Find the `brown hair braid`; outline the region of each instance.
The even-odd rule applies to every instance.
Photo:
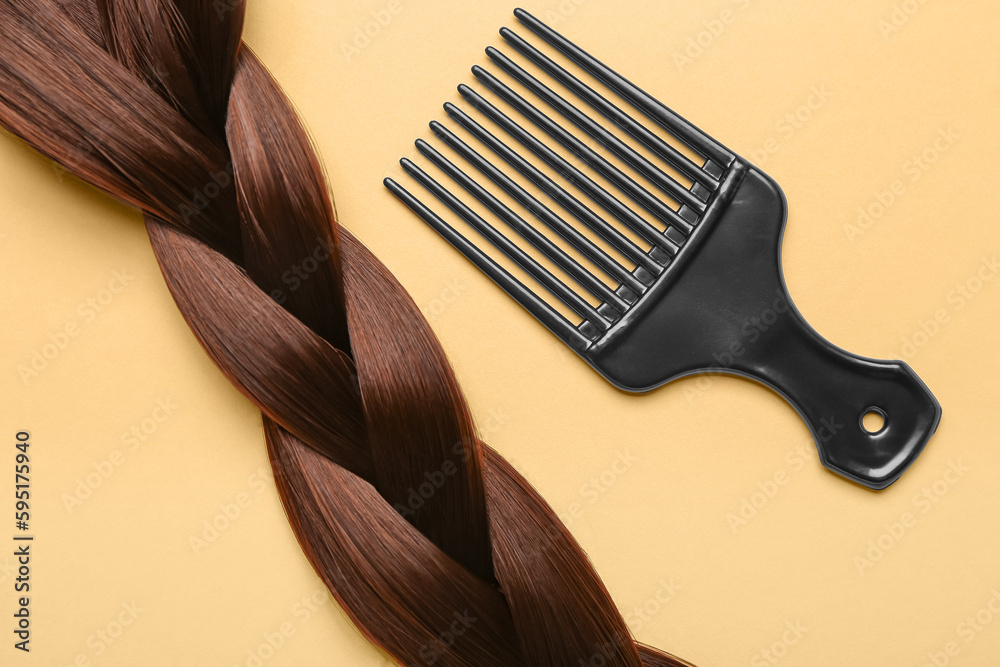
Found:
[[[336,223],[322,170],[296,115],[275,81],[241,39],[245,3],[231,0],[0,0],[0,123],[72,173],[143,212],[151,243],[171,293],[198,340],[226,376],[261,409],[270,459],[289,520],[306,556],[358,629],[402,663],[509,667],[515,665],[685,665],[683,661],[636,643],[588,559],[548,505],[500,455],[479,440],[460,389],[437,339],[406,292],[372,253]],[[444,471],[448,479],[420,508],[406,506],[408,492],[433,471]],[[308,256],[319,257],[318,268],[294,290],[281,290],[280,275]],[[441,641],[459,618],[463,630]]]

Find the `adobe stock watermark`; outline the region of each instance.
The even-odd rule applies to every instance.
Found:
[[[686,68],[692,65],[725,34],[729,27],[737,22],[741,14],[753,4],[753,0],[731,0],[731,7],[724,8],[717,15],[700,22],[699,30],[685,39],[684,47],[673,53],[672,59],[678,71],[683,73]]]
[[[348,62],[359,56],[371,46],[373,42],[388,28],[403,11],[406,6],[413,4],[413,0],[390,0],[378,8],[370,11],[363,22],[354,27],[349,40],[342,40],[340,44],[341,54]]]
[[[582,499],[571,502],[565,512],[557,512],[558,522],[547,524],[543,527],[544,537],[531,544],[528,551],[524,556],[529,559],[545,553],[555,545],[562,544],[565,537],[562,528],[568,529],[574,522],[583,518],[587,508],[595,504],[607,494],[611,487],[618,483],[639,459],[626,449],[616,451],[613,459],[609,465],[601,471],[591,475],[581,486],[577,495]]]
[[[468,286],[461,277],[456,274],[447,279],[445,285],[441,290],[437,297],[428,302],[422,310],[429,320],[439,317],[458,301],[463,294],[468,290]]]
[[[879,19],[877,23],[877,27],[883,39],[888,40],[893,34],[898,32],[904,28],[930,0],[904,0],[894,4],[890,11]]]
[[[752,656],[750,663],[750,667],[766,667],[778,664],[788,655],[792,648],[799,644],[809,630],[800,621],[786,621],[781,636],[767,647]]]
[[[450,457],[444,459],[437,469],[425,471],[421,483],[409,488],[405,501],[395,503],[394,508],[402,516],[407,518],[415,515],[432,498],[459,472],[459,466],[465,463],[469,456],[469,451],[464,442],[460,441],[454,443]],[[491,433],[498,431],[508,420],[508,415],[501,409],[489,410],[487,418],[481,422],[480,433],[484,439]]]
[[[682,392],[688,404],[692,404],[700,402],[710,391],[716,384],[717,380],[721,377],[726,377],[728,374],[716,372],[707,372],[705,373],[698,373],[685,379],[682,385]]]
[[[85,328],[96,320],[100,314],[106,311],[119,295],[135,278],[126,268],[113,272],[105,287],[82,301],[74,310],[75,316],[58,329],[48,334],[46,341],[32,352],[26,361],[17,365],[16,370],[23,383],[27,385],[31,379],[36,378],[78,337]]]
[[[310,252],[281,273],[280,280],[283,287],[273,288],[268,295],[278,304],[283,304],[287,301],[289,294],[298,291],[333,255],[329,243],[318,235],[315,240],[316,244]]]
[[[579,7],[585,4],[589,0],[561,0],[555,6],[544,9],[537,15],[539,19],[554,28],[571,17],[578,11]]]
[[[479,619],[471,614],[469,609],[459,612],[454,612],[452,621],[447,629],[441,631],[434,640],[423,645],[417,651],[419,662],[411,663],[411,667],[418,665],[434,665],[447,654],[448,649],[454,645]]]
[[[995,254],[983,257],[975,270],[962,281],[956,283],[946,295],[944,305],[934,311],[932,315],[919,321],[919,326],[903,338],[899,354],[900,358],[910,361],[952,322],[954,314],[964,310],[983,290],[994,278],[1000,270],[1000,265]]]
[[[738,359],[744,356],[778,321],[781,317],[789,316],[793,308],[782,290],[778,289],[772,302],[756,315],[748,317],[739,328],[738,335],[722,352],[713,352],[713,357],[717,365],[711,371],[701,374],[692,382],[685,383],[683,391],[688,403],[693,403],[704,396],[716,382],[720,376],[725,375],[725,371],[734,367]]]
[[[912,509],[903,511],[899,516],[883,525],[883,532],[874,538],[867,541],[864,551],[852,559],[859,576],[864,576],[879,562],[908,534],[916,527],[921,519],[932,511],[965,476],[970,470],[959,458],[951,461],[939,478],[921,488],[911,499]]]
[[[139,450],[176,411],[179,407],[170,396],[156,400],[154,406],[146,416],[128,428],[120,437],[121,447],[112,450],[107,457],[92,464],[87,474],[76,479],[73,491],[61,494],[60,498],[66,511],[71,514],[77,509],[111,478],[130,456]]]
[[[185,222],[190,222],[191,218],[200,214],[210,206],[211,202],[221,195],[234,181],[234,166],[230,160],[221,171],[209,173],[210,180],[206,182],[199,188],[194,189],[189,200],[178,207],[178,213]]]
[[[89,651],[82,651],[76,654],[72,660],[66,663],[60,662],[57,667],[89,667],[104,664],[102,660],[96,660],[111,648],[136,621],[145,610],[133,600],[129,602],[122,602],[110,621],[87,637],[85,644]]]
[[[431,641],[420,646],[417,651],[418,659],[407,664],[406,667],[412,667],[429,666],[437,664],[447,653],[469,630],[479,619],[470,613],[469,609],[459,612],[453,612],[451,622],[447,628],[443,630]],[[398,667],[399,663],[394,659],[387,657],[380,663],[385,667]]]
[[[606,495],[639,460],[629,448],[615,450],[613,459],[609,465],[599,472],[592,475],[580,486],[578,493],[579,500],[570,503],[565,513],[559,517],[567,528],[583,517],[588,507],[595,504]]]
[[[751,523],[778,494],[804,467],[815,451],[815,446],[810,442],[809,445],[800,444],[786,452],[783,458],[783,465],[766,478],[757,482],[753,491],[741,497],[737,508],[727,513],[725,519],[732,532],[736,534]],[[827,439],[843,427],[831,419],[827,435]]]
[[[630,610],[625,610],[624,619],[631,632],[636,633],[653,620],[684,588],[671,577],[666,579],[659,579],[657,590],[641,603],[633,606]]]
[[[914,184],[920,181],[932,167],[940,161],[955,145],[961,138],[952,126],[938,128],[934,139],[926,148],[907,159],[901,166],[901,175],[893,179],[882,189],[875,190],[869,203],[858,207],[855,222],[845,223],[843,228],[848,240],[853,243],[867,232],[891,210],[908,192],[907,183]]]
[[[246,483],[249,489],[238,492],[228,500],[218,505],[218,512],[213,516],[203,521],[198,532],[189,536],[188,541],[195,555],[200,555],[213,544],[239,520],[253,503],[269,486],[273,480],[270,470],[261,467],[248,477]]]
[[[308,595],[304,596],[293,604],[287,617],[272,630],[261,635],[261,641],[251,648],[247,649],[244,660],[238,663],[234,663],[233,667],[262,667],[278,653],[304,624],[315,616],[318,611],[330,603],[330,596],[326,589],[318,588]]]
[[[957,624],[954,631],[955,638],[945,642],[935,649],[927,652],[925,661],[920,667],[945,667],[961,654],[963,648],[973,642],[984,632],[993,625],[994,621],[1000,616],[1000,589],[995,588],[990,592],[990,596],[978,610],[970,614]]]
[[[766,332],[778,322],[779,318],[790,314],[792,309],[791,305],[782,290],[778,289],[769,307],[762,309],[757,315],[749,317],[744,321],[739,330],[740,340],[733,341],[724,352],[714,352],[713,356],[721,368],[731,368],[734,364],[736,359],[743,356],[751,346],[757,343]]]
[[[786,113],[774,125],[773,133],[764,140],[760,147],[747,153],[747,158],[759,167],[763,167],[768,160],[780,151],[783,146],[798,132],[813,120],[817,112],[824,108],[832,97],[832,93],[825,83],[812,86],[806,99],[794,109]]]

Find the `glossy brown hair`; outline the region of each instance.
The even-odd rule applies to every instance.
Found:
[[[359,241],[337,224],[320,163],[292,107],[262,64],[241,40],[245,3],[233,0],[0,0],[0,124],[72,173],[143,212],[151,244],[176,304],[207,353],[235,386],[260,408],[274,477],[290,523],[307,558],[361,633],[402,663],[476,666],[685,665],[684,661],[636,643],[585,554],[542,497],[497,453],[478,439],[468,408],[441,346],[414,303],[389,272]],[[281,281],[282,273],[310,257],[316,268],[292,290]],[[411,493],[429,481],[434,489],[414,504]]]

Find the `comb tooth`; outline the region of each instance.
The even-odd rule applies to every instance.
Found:
[[[507,238],[411,161],[405,158],[400,161],[404,169],[427,190],[457,214],[499,250],[516,263],[568,307],[585,319],[601,332],[608,330],[608,322],[587,302]]]
[[[430,126],[437,136],[493,182],[502,188],[536,217],[604,271],[620,283],[627,285],[638,294],[646,289],[629,271],[619,264],[591,241],[558,216],[442,125],[433,121]],[[599,295],[602,299],[607,297],[603,292]]]
[[[508,28],[501,28],[500,33],[508,44],[584,101],[659,157],[690,179],[708,189],[714,191],[719,185],[718,180],[711,174],[705,171],[685,155],[659,137],[618,107],[556,63]]]
[[[416,144],[419,151],[463,188],[491,210],[521,236],[567,273],[579,284],[621,313],[627,309],[628,305],[622,298],[534,228],[426,142],[419,139]]]
[[[527,178],[560,205],[623,255],[655,276],[662,270],[662,266],[658,264],[642,249],[531,164],[453,104],[447,102],[444,107],[449,116],[467,130],[520,173]]]
[[[706,203],[654,165],[648,160],[551,89],[546,86],[495,48],[489,47],[486,51],[487,55],[495,64],[514,78],[592,138],[638,172],[662,191],[680,203],[687,205],[699,213],[704,211]]]
[[[383,182],[390,191],[507,293],[540,321],[559,338],[572,348],[584,351],[592,342],[557,311],[523,284],[391,178],[386,178]]]
[[[688,144],[703,156],[725,168],[733,162],[734,155],[680,116],[651,96],[621,76],[522,9],[516,9],[514,13],[518,20],[536,35],[603,83],[655,122]]]
[[[692,225],[637,183],[589,148],[507,86],[479,66],[475,66],[472,71],[479,81],[535,124],[577,157],[583,161],[665,224],[680,228],[686,233],[692,231]]]
[[[670,256],[677,254],[678,246],[632,210],[532,135],[469,87],[462,84],[459,88],[459,92],[466,100],[577,187],[633,231]],[[674,235],[677,242],[683,242],[683,234],[677,230]],[[667,234],[674,228],[669,228]]]

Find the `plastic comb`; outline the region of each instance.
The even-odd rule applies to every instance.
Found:
[[[515,264],[544,292],[529,287],[432,209],[392,179],[385,179],[386,187],[610,382],[628,392],[645,392],[678,377],[699,372],[733,373],[757,380],[776,390],[796,408],[813,433],[823,465],[870,488],[881,489],[894,482],[918,455],[938,426],[942,408],[906,362],[866,359],[836,347],[813,330],[794,307],[783,283],[779,249],[786,216],[785,195],[772,179],[522,9],[514,11],[519,22],[567,62],[565,67],[510,29],[499,31],[505,42],[536,74],[492,46],[486,53],[508,83],[478,65],[472,71],[486,95],[458,86],[469,112],[449,103],[444,110],[465,138],[436,121],[430,127],[449,155],[418,139],[417,150],[434,166],[434,177],[411,160],[402,159],[403,170],[456,217]],[[872,433],[862,422],[866,413],[877,413],[885,422]],[[609,99],[608,92],[631,107],[628,111]]]

